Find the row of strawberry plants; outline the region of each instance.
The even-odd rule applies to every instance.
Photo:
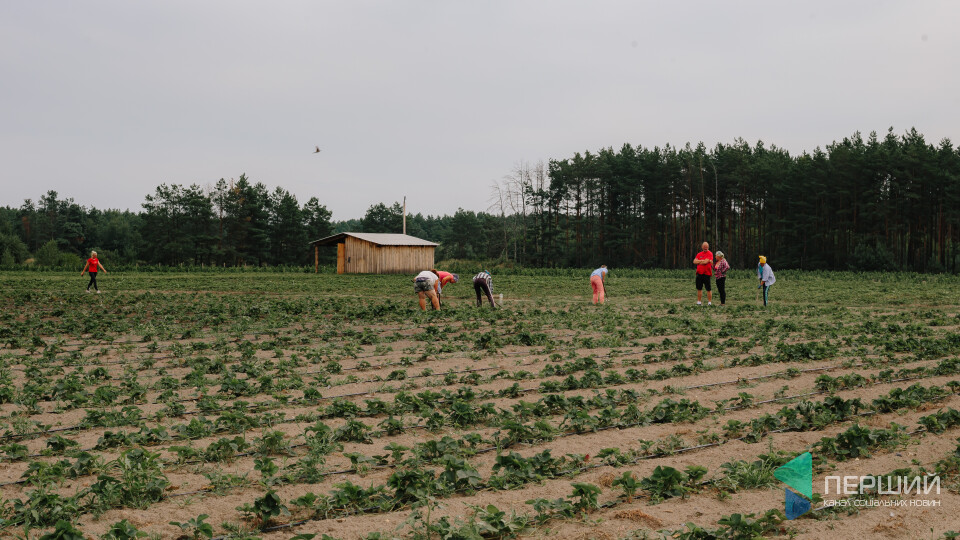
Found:
[[[696,362],[689,368],[683,365],[674,366],[671,370],[661,370],[649,377],[645,371],[627,370],[627,378],[611,371],[601,378],[594,368],[614,366],[609,360],[599,364],[590,356],[555,367],[549,365],[541,371],[541,377],[587,370],[588,374],[580,380],[569,378],[564,383],[548,382],[541,386],[540,391],[544,392],[580,388],[594,388],[606,384],[621,384],[643,380],[661,380],[671,377],[687,375],[708,369],[702,363]],[[223,373],[224,365],[207,363],[196,364],[192,373],[187,379],[203,379],[208,372],[222,372],[221,394],[234,397],[249,396],[271,392],[281,404],[296,404],[298,400],[277,396],[276,391],[304,388],[306,383],[294,372],[283,378],[269,377],[265,375],[258,377],[259,387],[252,387],[247,380],[235,378],[231,373],[240,372],[250,375],[252,366],[242,367],[229,373]],[[148,389],[139,383],[134,373],[130,373],[120,389],[111,385],[98,386],[93,392],[94,402],[107,407],[122,396],[127,396],[126,402],[143,401]],[[495,370],[499,368],[482,368],[434,373],[428,367],[418,376],[409,376],[402,370],[389,374],[386,380],[404,380],[420,377],[443,376],[443,384],[457,383],[456,374],[471,373],[458,382],[477,385],[485,380],[475,376],[478,372]],[[163,414],[174,416],[185,414],[183,407],[174,405],[176,401],[186,401],[212,399],[208,394],[196,398],[178,399],[167,383],[160,385],[165,391],[157,397],[158,401],[166,404]],[[90,391],[78,375],[54,385],[54,393],[72,395]],[[520,380],[531,377],[530,373],[523,370],[512,372],[501,370],[486,380],[491,382],[501,378]],[[324,376],[325,372],[337,372],[341,367],[328,364],[314,379],[314,383],[324,384],[331,382]],[[304,403],[320,398],[319,392],[307,386],[304,390]],[[86,378],[97,379],[97,371],[93,370]],[[36,404],[32,399],[25,402],[35,411]],[[289,373],[281,364],[277,373]],[[381,378],[356,382],[379,382]],[[623,360],[624,365],[632,365],[632,360]],[[553,355],[550,360],[560,360],[559,355]],[[160,381],[174,382],[170,377]],[[8,433],[4,438],[10,438],[13,434]],[[510,393],[517,394],[514,388]]]
[[[49,391],[44,392],[42,388],[30,387],[30,394],[44,398],[52,399],[66,394],[79,405],[84,401],[84,396],[76,391],[81,385],[75,374],[72,379],[68,378]],[[679,376],[707,368],[701,361],[695,361],[692,370],[678,371],[685,366],[679,365],[668,371],[662,369],[649,376],[646,371],[628,370],[626,380],[633,382],[641,380],[660,380],[674,376]],[[204,376],[208,373],[224,372],[224,365],[221,359],[211,365],[209,359],[201,357],[198,361],[201,365],[192,362],[188,364],[194,366],[194,371],[185,378],[196,386],[205,387],[206,383]],[[248,395],[254,390],[245,380],[234,377],[226,377],[223,384],[228,392],[239,393],[243,395]],[[586,369],[587,366],[575,366],[571,369],[560,366],[554,367],[548,366],[541,372],[541,376],[548,376],[554,374]],[[241,369],[232,368],[232,372],[247,373],[251,378],[255,375],[260,375],[260,379],[267,378],[260,367],[247,365],[245,369],[241,364]],[[176,381],[166,375],[156,384],[166,389],[168,399],[171,386],[176,386]],[[127,385],[132,387],[129,391],[138,391],[132,398],[141,398],[143,387],[137,383],[132,383],[128,381]],[[99,401],[107,401],[111,395],[116,395],[117,391],[106,388],[99,397]],[[288,386],[297,387],[302,386],[302,381],[297,380],[297,374],[291,374],[292,379]],[[102,370],[95,369],[89,374],[85,374],[85,378],[94,377],[104,377]],[[394,378],[394,374],[399,378],[406,378],[406,374],[398,373],[391,373],[388,379]],[[329,371],[337,372],[329,367],[340,367],[331,362],[327,367]],[[294,357],[293,365],[301,364]],[[646,357],[644,361],[649,362],[650,358]],[[280,383],[285,388],[286,383]],[[7,393],[13,391],[8,388]],[[320,382],[329,382],[325,380]]]
[[[454,493],[517,488],[532,482],[580,473],[597,465],[586,465],[584,457],[572,455],[568,465],[564,458],[552,458],[548,450],[526,459],[514,453],[498,456],[490,478],[484,481],[475,469],[457,456],[444,455],[436,462],[444,468],[435,472],[418,466],[399,470],[391,475],[385,483],[364,488],[348,481],[337,484],[329,495],[306,494],[291,501],[301,519],[286,525],[295,526],[308,522],[361,513],[391,512],[422,501],[449,496]],[[739,479],[728,479],[738,465],[735,461],[725,464],[726,474],[701,483],[701,478],[708,472],[704,467],[692,466],[683,473],[671,467],[657,466],[648,478],[638,479],[628,472],[612,482],[613,487],[622,487],[624,501],[631,503],[638,490],[644,490],[653,503],[672,497],[683,497],[705,484],[718,485],[740,484]],[[867,455],[878,449],[898,446],[907,440],[904,428],[896,425],[889,429],[874,429],[855,425],[834,437],[824,437],[814,445],[821,463],[829,457],[841,460]],[[537,510],[536,522],[541,525],[558,517],[571,517],[582,512],[599,508],[598,499],[602,489],[592,484],[574,483],[574,494],[579,500],[577,505],[560,500],[535,499],[527,502]],[[276,493],[271,491],[251,504],[243,505],[236,509],[263,530],[275,530],[280,527],[272,523],[275,518],[291,514]],[[791,456],[778,456],[766,467],[772,478],[772,468],[788,460]],[[728,522],[739,526],[750,524],[734,518]],[[960,412],[951,410],[960,418]]]
[[[445,402],[453,404],[447,418],[440,416],[431,408],[442,402],[439,398],[444,394],[425,392],[411,400],[412,394],[399,394],[402,410],[391,411],[386,403],[376,400],[368,400],[367,410],[363,411],[350,402],[336,400],[326,409],[324,417],[353,417],[367,415],[391,414],[391,418],[380,424],[386,427],[385,431],[397,433],[405,429],[401,423],[392,420],[392,414],[416,412],[426,419],[424,426],[435,429],[447,424],[463,427],[481,422],[496,413],[482,407],[476,410],[468,403],[479,397],[471,390],[462,388],[457,395],[447,394]],[[632,391],[624,391],[618,396],[611,390],[605,396],[599,395],[586,402],[581,398],[567,398],[557,395],[550,395],[535,403],[520,402],[512,407],[514,415],[521,419],[530,416],[543,416],[569,409],[560,428],[569,427],[579,431],[608,427],[617,423],[623,416],[633,419],[637,418],[637,411],[629,408],[619,416],[612,406],[621,403],[636,401],[640,396]],[[264,422],[246,416],[241,412],[235,411],[214,425],[204,419],[196,419],[174,433],[186,438],[196,438],[232,428],[254,427],[275,422],[277,418],[269,418]],[[94,450],[134,443],[155,443],[170,439],[163,428],[149,429],[143,426],[139,434],[106,433]],[[508,441],[526,441],[550,435],[541,423],[539,431],[508,423]],[[928,399],[933,395],[918,395],[915,385],[906,392],[913,404]],[[22,456],[24,447],[9,444],[5,451],[13,457]],[[732,421],[726,428],[727,433],[738,434],[742,427]],[[881,399],[902,399],[903,390],[896,389],[890,393],[897,396]],[[591,408],[602,408],[597,418],[584,411]],[[54,438],[52,447],[66,447],[61,438]],[[942,365],[932,375],[942,373],[946,367]],[[767,418],[761,425],[772,425]],[[887,405],[889,410],[897,405]]]
[[[575,424],[578,422],[575,418],[573,421],[574,425]],[[581,419],[580,422],[583,422],[583,415],[581,415]],[[604,420],[600,422],[601,425],[606,421]],[[582,425],[584,424],[579,424]]]
[[[763,433],[790,431],[803,431],[820,429],[831,423],[840,422],[859,415],[860,400],[844,400],[837,398],[820,403],[802,402],[793,409],[786,407],[777,414],[792,419],[783,426],[774,430],[766,423],[768,430]],[[517,437],[513,440],[503,439],[496,435],[493,440],[494,446],[487,448],[477,448],[478,443],[482,444],[484,440],[473,438],[457,440],[445,437],[439,441],[418,445],[412,461],[400,461],[404,447],[388,447],[394,457],[394,466],[421,466],[437,462],[452,454],[459,458],[466,457],[490,450],[501,450],[523,441],[525,437]],[[359,462],[381,466],[386,466],[386,456],[375,456],[371,459],[355,454],[350,456],[355,466]],[[598,457],[605,459],[609,457],[610,462],[620,464],[629,462],[631,456],[612,451],[605,454],[601,452]],[[560,436],[567,436],[580,433],[576,430],[569,432],[551,434],[542,430],[530,442],[550,440]],[[644,451],[632,454],[648,458],[652,455]],[[662,403],[652,411],[655,422],[658,407],[663,411]],[[941,395],[937,388],[932,386],[931,395]],[[750,442],[752,437],[744,436],[737,439]],[[360,469],[356,467],[353,471],[343,472],[355,472]]]
[[[939,370],[940,372],[944,372],[943,366],[940,366]],[[577,368],[582,367],[580,366],[576,366]],[[596,378],[595,376],[594,378]]]

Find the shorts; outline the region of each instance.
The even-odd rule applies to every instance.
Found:
[[[431,282],[426,279],[416,279],[414,289],[416,293],[424,292],[428,292],[434,289]]]
[[[698,291],[703,289],[705,287],[708,292],[712,291],[711,290],[711,276],[703,274],[696,274],[696,288]]]

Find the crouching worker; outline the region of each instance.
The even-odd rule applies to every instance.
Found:
[[[482,306],[482,301],[481,292],[485,294],[492,307],[496,307],[493,296],[492,287],[492,277],[490,273],[484,270],[479,273],[473,278],[473,282],[476,294],[477,305],[478,307]]]
[[[439,281],[439,276],[432,271],[427,270],[421,272],[414,278],[415,290],[419,299],[419,305],[422,310],[426,312],[426,298],[429,297],[434,310],[440,310],[440,305],[438,293]]]

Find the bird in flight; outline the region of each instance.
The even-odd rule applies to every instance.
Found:
[[[320,153],[321,151],[321,150],[318,146],[314,147],[316,148],[314,152],[312,153]]]

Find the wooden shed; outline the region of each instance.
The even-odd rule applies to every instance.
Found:
[[[367,273],[374,274],[413,273],[432,268],[434,264],[435,249],[438,244],[404,234],[368,233],[345,232],[311,242],[315,253],[315,273],[319,268],[319,246],[337,245],[337,273]]]

